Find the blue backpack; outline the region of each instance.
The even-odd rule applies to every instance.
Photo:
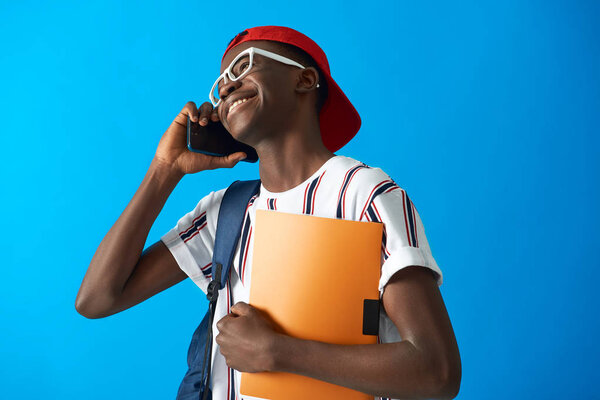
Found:
[[[240,235],[243,221],[248,202],[260,189],[260,180],[252,180],[248,181],[235,181],[228,187],[221,202],[218,219],[212,263],[212,281],[208,284],[207,295],[209,302],[208,309],[203,319],[193,334],[187,357],[188,369],[180,385],[177,395],[176,400],[212,400],[212,394],[209,383],[212,361],[212,327],[219,290],[224,288],[228,278],[235,251]]]

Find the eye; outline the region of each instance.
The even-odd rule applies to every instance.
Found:
[[[232,69],[232,71],[235,76],[239,76],[250,67],[250,60],[248,56],[243,56],[236,62]]]

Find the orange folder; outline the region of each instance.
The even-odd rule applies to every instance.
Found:
[[[368,311],[367,304],[378,307],[382,229],[382,223],[352,221],[261,210],[257,210],[256,217],[250,296],[249,303],[263,311],[276,324],[279,331],[294,337],[337,344],[376,344],[376,333],[364,334],[365,322],[378,325],[378,311]],[[340,386],[300,375],[280,372],[242,373],[240,392],[244,399],[296,400],[317,399],[371,400],[373,396]]]

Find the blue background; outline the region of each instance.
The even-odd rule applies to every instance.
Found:
[[[1,201],[3,278],[0,285],[0,385],[3,398],[100,399],[173,399],[186,368],[185,357],[191,335],[206,308],[202,293],[189,279],[131,309],[105,319],[89,320],[76,313],[74,299],[95,249],[130,200],[146,172],[161,135],[188,100],[202,103],[219,71],[221,55],[230,39],[245,28],[260,25],[288,25],[312,37],[327,52],[333,75],[362,116],[363,126],[353,141],[338,152],[382,168],[409,193],[422,218],[433,253],[446,278],[441,288],[460,348],[464,375],[458,399],[591,398],[596,396],[599,324],[595,291],[598,266],[600,89],[599,2],[566,1],[439,2],[309,1],[287,5],[277,1],[228,3],[224,2],[10,2],[0,2],[0,115],[2,140]],[[186,177],[174,191],[150,232],[148,244],[157,240],[208,191],[221,189],[234,180],[257,178],[257,166],[243,163],[230,170],[209,171]]]

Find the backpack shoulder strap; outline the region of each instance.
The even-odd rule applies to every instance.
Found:
[[[229,270],[233,261],[234,253],[241,234],[242,225],[248,202],[260,189],[260,180],[238,181],[232,183],[226,191],[222,200],[219,211],[213,254],[212,271],[213,280],[219,283],[218,289],[222,289],[226,284],[229,274]],[[220,264],[221,271],[218,270]]]
[[[220,205],[213,253],[212,272],[212,279],[208,286],[207,297],[209,301],[208,312],[207,330],[201,376],[203,389],[202,399],[207,400],[210,385],[212,361],[212,326],[215,313],[219,290],[223,288],[227,281],[235,250],[239,239],[248,202],[260,190],[260,180],[252,180],[250,181],[236,181],[231,184],[226,191]]]

